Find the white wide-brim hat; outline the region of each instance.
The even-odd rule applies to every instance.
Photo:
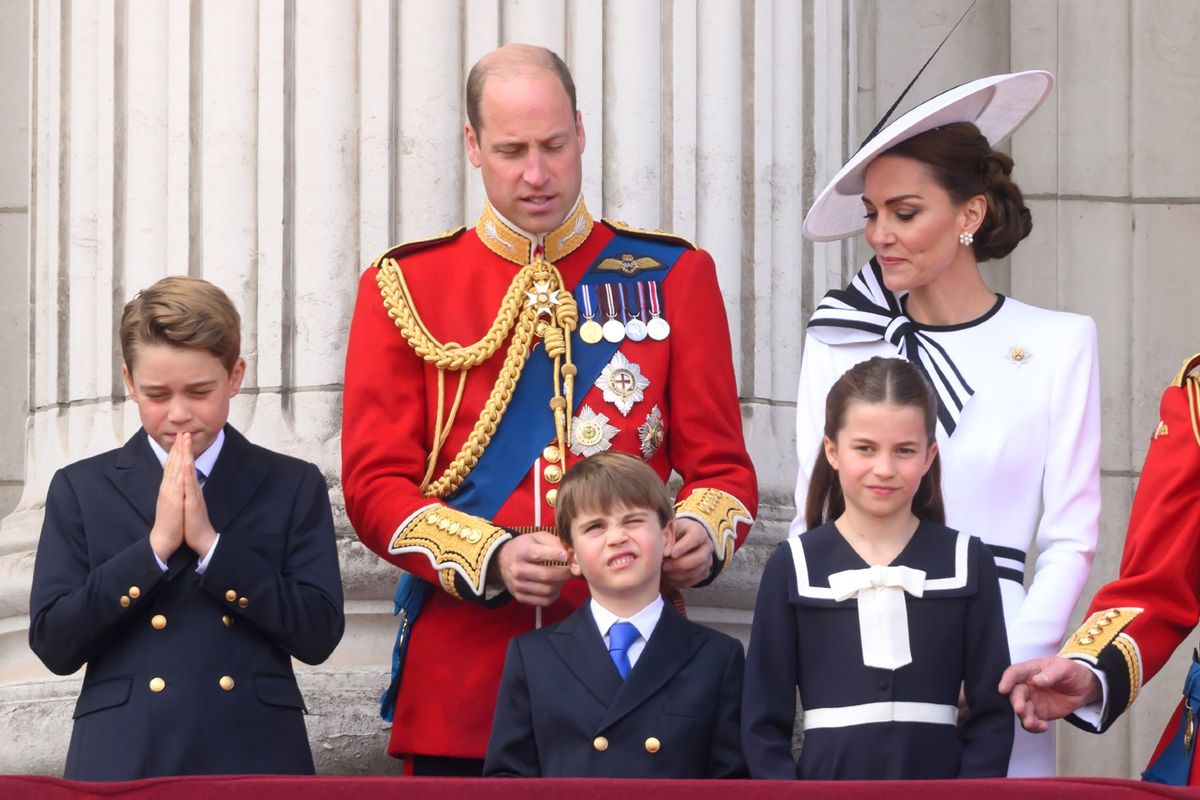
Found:
[[[907,112],[866,142],[846,163],[818,196],[806,215],[802,229],[804,236],[812,241],[831,241],[851,236],[865,229],[864,208],[861,199],[866,168],[874,158],[896,145],[919,134],[950,123],[973,122],[992,146],[996,147],[1015,132],[1040,106],[1051,90],[1054,79],[1052,74],[1042,69],[985,77],[951,89],[928,100]]]

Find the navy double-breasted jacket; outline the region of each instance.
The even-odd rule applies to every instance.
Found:
[[[305,706],[292,669],[292,657],[311,664],[327,659],[343,634],[343,600],[327,486],[316,466],[253,445],[228,425],[224,445],[203,489],[210,520],[221,538],[203,574],[196,573],[197,556],[184,543],[161,570],[148,541],[163,471],[142,430],[120,448],[62,468],[51,481],[32,583],[30,647],[54,673],[71,674],[86,664],[65,771],[68,779],[121,780],[160,775],[208,773],[312,773],[313,762],[304,724]]]

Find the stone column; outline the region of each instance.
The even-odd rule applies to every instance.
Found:
[[[1117,575],[1132,496],[1158,414],[1159,396],[1184,359],[1200,349],[1194,311],[1200,298],[1192,267],[1198,198],[1196,179],[1198,161],[1192,135],[1199,116],[1190,100],[1200,88],[1200,68],[1189,55],[1196,48],[1200,9],[1184,0],[1122,1],[1099,5],[1073,0],[1061,0],[1054,9],[1032,0],[1012,0],[1013,68],[1045,66],[1059,77],[1054,95],[1027,135],[1014,144],[1014,155],[1035,167],[1026,173],[1038,228],[1013,258],[1013,291],[1033,302],[1093,315],[1099,328],[1103,410],[1102,482],[1103,504],[1101,540],[1091,576],[1075,618],[1079,622],[1093,591]],[[1066,774],[1138,776],[1179,699],[1194,639],[1185,641],[1124,717],[1100,739],[1060,724],[1060,771]]]

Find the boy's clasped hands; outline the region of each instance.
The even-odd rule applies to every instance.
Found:
[[[210,521],[195,465],[192,449],[192,435],[185,432],[176,435],[163,468],[163,479],[159,490],[154,523],[150,533],[150,544],[156,555],[165,563],[184,543],[203,559],[216,541],[217,534]]]

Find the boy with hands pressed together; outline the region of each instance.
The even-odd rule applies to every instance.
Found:
[[[126,304],[120,327],[125,385],[143,425],[122,448],[66,466],[51,480],[31,591],[30,647],[54,673],[69,674],[86,664],[65,771],[68,779],[123,780],[160,775],[212,773],[313,773],[314,767],[303,718],[305,707],[292,670],[291,657],[316,664],[329,656],[343,632],[342,594],[327,487],[317,467],[253,445],[226,423],[231,399],[239,392],[244,373],[237,311],[222,290],[199,278],[172,277],[161,280]]]
[[[566,551],[570,572],[586,579],[592,599],[560,623],[518,636],[509,644],[484,770],[486,776],[550,777],[733,778],[747,775],[739,741],[739,713],[744,655],[739,641],[685,619],[660,596],[663,559],[671,554],[675,541],[673,510],[666,488],[653,470],[634,456],[610,451],[588,457],[568,470],[560,486],[556,508],[556,527]]]

